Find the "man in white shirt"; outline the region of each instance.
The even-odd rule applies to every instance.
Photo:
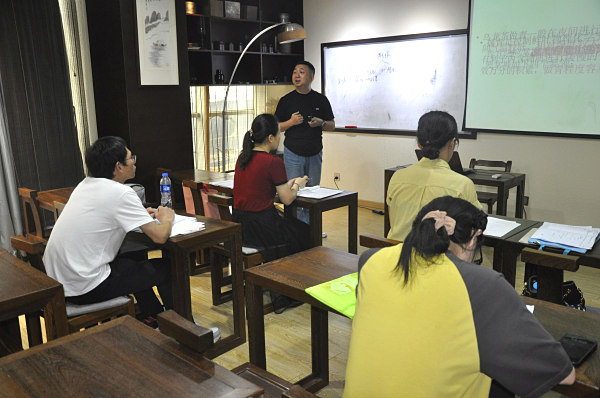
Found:
[[[87,150],[85,159],[89,175],[75,189],[54,227],[44,254],[44,262],[47,274],[63,284],[67,301],[77,304],[91,304],[127,294],[134,294],[147,323],[154,326],[156,314],[172,307],[172,296],[169,261],[161,258],[148,260],[146,256],[119,255],[119,250],[127,233],[139,227],[155,243],[165,243],[169,237],[174,217],[173,209],[160,206],[156,209],[145,209],[136,193],[123,182],[135,177],[136,159],[122,138],[109,136],[100,138]],[[163,305],[159,301],[153,290],[153,286],[157,286]]]

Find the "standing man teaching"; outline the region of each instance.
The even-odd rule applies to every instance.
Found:
[[[293,69],[292,80],[295,90],[282,97],[277,106],[275,113],[280,122],[280,130],[285,131],[284,150],[284,162],[288,179],[305,176],[306,174],[309,178],[307,186],[320,185],[322,160],[322,131],[333,130],[335,126],[333,111],[327,97],[311,89],[311,85],[314,79],[315,69],[311,62],[301,61]],[[308,223],[308,213],[304,209],[298,212],[298,219]]]

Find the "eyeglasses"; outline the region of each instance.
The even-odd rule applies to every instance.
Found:
[[[127,165],[127,160],[131,159],[132,160],[132,164],[135,165],[136,163],[136,155],[131,154],[131,155],[128,159],[127,157],[123,163],[125,165]]]

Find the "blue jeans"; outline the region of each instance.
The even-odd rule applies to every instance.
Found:
[[[320,184],[322,163],[322,151],[315,155],[311,156],[305,156],[297,155],[286,147],[284,147],[284,162],[286,170],[287,178],[290,179],[306,175],[310,178],[306,186],[315,186]],[[302,208],[298,208],[297,218],[305,223],[309,223],[309,213],[307,209]]]

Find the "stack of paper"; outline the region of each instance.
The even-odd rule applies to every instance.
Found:
[[[507,234],[507,233],[520,226],[520,224],[514,221],[506,220],[498,218],[492,217],[488,217],[488,221],[487,226],[484,232],[484,236],[501,237]]]
[[[358,283],[358,273],[354,273],[305,289],[306,292],[318,300],[344,315],[352,319],[355,313],[356,299],[356,287]]]
[[[300,189],[297,194],[298,197],[303,197],[307,198],[320,199],[338,194],[342,192],[341,190],[332,189],[328,188],[324,188],[317,185],[318,186],[307,187]]]
[[[600,237],[600,228],[594,228],[590,226],[575,226],[545,222],[542,226],[535,232],[529,240],[529,243],[536,243],[542,246],[548,246],[562,248],[567,252],[572,251],[583,253],[592,248],[595,243]]]
[[[218,181],[214,181],[207,183],[210,185],[217,186],[225,188],[233,189],[234,185],[234,180],[232,179],[233,180]]]
[[[205,225],[203,222],[199,222],[195,217],[191,217],[183,216],[177,214],[176,213],[171,232],[170,237],[173,237],[179,235],[183,235],[200,231],[205,229]]]

